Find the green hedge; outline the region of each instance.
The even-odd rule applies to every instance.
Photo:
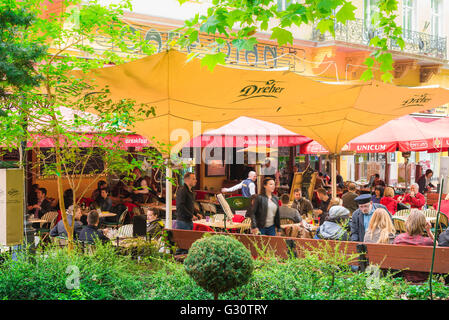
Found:
[[[99,245],[94,255],[86,255],[76,251],[70,253],[58,248],[50,248],[35,255],[23,255],[15,262],[8,256],[0,266],[0,299],[17,299],[21,300],[40,299],[68,299],[73,300],[86,299],[90,300],[103,299],[150,299],[155,300],[168,299],[181,300],[190,299],[194,300],[213,299],[213,295],[200,288],[186,272],[183,264],[151,251],[153,255],[138,260],[130,256],[119,255],[110,245],[104,246]],[[254,260],[254,270],[249,282],[242,286],[222,294],[221,299],[240,300],[264,299],[268,300],[285,299],[312,299],[316,300],[339,299],[363,300],[374,299],[388,300],[393,299],[428,299],[428,285],[409,285],[401,278],[397,278],[387,275],[373,282],[370,273],[354,273],[345,265],[332,266],[329,260],[325,263],[313,254],[301,259],[292,258],[280,261],[268,256],[259,260]],[[66,282],[71,273],[66,272],[68,266],[76,266],[80,271],[79,289],[67,289]],[[439,280],[435,280],[433,288],[434,297],[438,299],[448,299],[449,289]]]

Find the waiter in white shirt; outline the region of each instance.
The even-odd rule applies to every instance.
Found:
[[[257,176],[256,172],[252,171],[250,171],[248,175],[248,178],[243,181],[240,183],[230,188],[222,188],[222,192],[232,192],[241,189],[242,191],[242,196],[245,197],[250,198],[251,196],[256,194],[256,188],[255,181],[257,180]]]

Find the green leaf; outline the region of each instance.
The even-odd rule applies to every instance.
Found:
[[[373,73],[371,69],[366,69],[368,70],[365,70],[361,76],[361,78],[359,79],[366,81],[371,80],[373,77]]]
[[[348,20],[355,20],[355,11],[357,8],[350,2],[346,2],[340,9],[337,13],[336,16],[337,21],[343,23],[344,23]]]
[[[366,59],[364,63],[366,65],[369,67],[373,67],[374,63],[374,59],[370,57],[366,58]]]
[[[273,39],[277,40],[278,44],[281,46],[288,43],[293,44],[293,36],[291,32],[287,30],[283,29],[279,27],[275,27],[273,28],[272,29],[272,33],[270,39]]]
[[[393,78],[393,77],[392,73],[388,72],[386,72],[382,74],[381,78],[384,82],[388,82],[388,83],[392,82]]]
[[[226,54],[221,52],[217,52],[219,53],[211,54],[207,54],[202,58],[201,62],[201,66],[207,66],[208,69],[212,72],[216,65],[219,64],[223,64],[224,66],[225,62]]]
[[[334,21],[331,19],[324,19],[320,21],[319,21],[317,25],[317,29],[320,30],[321,33],[324,34],[328,31],[333,35],[334,35]]]

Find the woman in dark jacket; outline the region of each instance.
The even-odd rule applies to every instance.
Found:
[[[280,235],[280,219],[278,198],[273,195],[275,188],[275,180],[269,177],[264,179],[263,183],[263,187],[260,193],[254,201],[254,203],[249,213],[251,220],[251,232],[254,234],[270,235],[271,236]]]

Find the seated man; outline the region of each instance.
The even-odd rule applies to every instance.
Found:
[[[82,228],[82,224],[80,221],[82,214],[81,209],[82,208],[78,207],[74,215],[73,211],[73,205],[67,209],[67,219],[70,226],[72,226],[73,217],[75,220],[74,235],[73,233],[74,238],[78,238],[80,232]],[[50,232],[50,236],[54,237],[58,236],[62,236],[66,237],[68,236],[67,231],[65,228],[63,220],[61,219],[54,227]]]
[[[302,198],[302,193],[301,189],[298,188],[294,190],[294,199],[291,208],[298,210],[301,216],[306,215],[310,212],[313,212],[313,207],[311,202],[307,199],[303,197]]]
[[[302,219],[297,209],[288,207],[289,199],[289,195],[284,193],[281,197],[281,201],[282,205],[279,207],[279,211],[280,219],[287,218],[292,220],[296,223],[300,223]]]
[[[365,233],[368,228],[369,224],[374,212],[378,208],[382,208],[386,210],[392,218],[386,207],[380,204],[374,203],[370,200],[372,199],[370,194],[363,194],[354,199],[358,204],[358,209],[352,213],[352,218],[350,223],[351,233],[351,241],[362,242],[364,241]]]
[[[415,208],[421,210],[422,208],[426,203],[426,202],[425,198],[423,194],[419,193],[419,186],[416,182],[410,186],[410,193],[404,195],[402,199],[401,203],[410,204],[411,208]]]
[[[112,201],[109,197],[109,190],[105,188],[99,190],[99,194],[97,198],[96,197],[95,202],[93,205],[101,209],[101,211],[105,211],[109,212],[112,208]]]
[[[149,238],[152,239],[157,239],[161,237],[162,235],[162,229],[164,228],[164,224],[160,217],[160,211],[158,210],[153,210],[151,209],[147,211],[147,233]]]
[[[358,205],[356,201],[354,200],[359,196],[356,192],[356,187],[355,183],[351,182],[348,186],[348,192],[344,193],[342,197],[343,202],[343,206],[349,210],[351,214],[358,209]]]
[[[79,240],[86,242],[90,244],[94,244],[96,239],[98,239],[104,243],[109,241],[109,238],[105,234],[107,233],[107,229],[101,230],[103,231],[98,230],[99,218],[99,213],[95,210],[93,210],[88,213],[87,221],[88,225],[83,227],[79,235]]]
[[[47,198],[47,190],[44,188],[40,188],[36,190],[36,198],[37,196],[36,202],[31,205],[27,207],[28,211],[29,214],[33,214],[35,218],[40,218],[46,213],[52,210],[52,207],[50,202]]]
[[[331,199],[330,198],[327,192],[324,188],[319,188],[317,191],[317,197],[316,201],[314,205],[314,215],[320,219],[320,221],[319,225],[323,224],[328,214],[329,204]]]

